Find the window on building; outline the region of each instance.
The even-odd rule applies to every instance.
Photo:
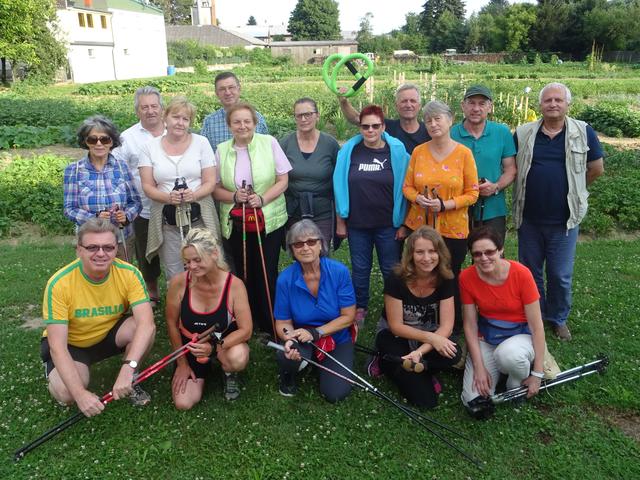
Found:
[[[83,13],[78,13],[78,19],[79,25],[80,27],[84,27],[86,26],[85,19],[85,14]]]
[[[317,48],[313,50],[313,53],[316,55],[322,55],[323,53],[323,49],[321,48]]]
[[[94,26],[93,20],[93,16],[92,14],[88,14],[86,15],[87,19],[87,25],[89,28],[93,28]]]
[[[123,51],[124,55],[129,55],[129,49],[126,49],[126,47]]]
[[[91,58],[95,58],[95,54],[94,49],[90,49],[92,48],[88,49],[88,56]]]
[[[102,15],[101,14],[100,20],[101,18],[101,26],[103,29],[107,29],[107,20],[106,16]]]

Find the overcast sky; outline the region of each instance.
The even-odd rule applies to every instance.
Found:
[[[405,15],[409,12],[419,13],[426,0],[338,0],[340,15],[341,30],[358,30],[361,18],[369,11],[373,14],[372,22],[374,33],[385,33],[404,25]],[[220,20],[222,28],[231,28],[246,24],[249,16],[254,15],[259,25],[287,25],[291,12],[295,7],[297,0],[216,0],[216,17]],[[466,7],[467,15],[480,9],[489,0],[466,0]]]

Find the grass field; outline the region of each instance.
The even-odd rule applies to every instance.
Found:
[[[203,402],[190,412],[176,412],[170,401],[170,368],[145,382],[154,399],[150,406],[138,410],[123,401],[110,404],[102,415],[81,422],[35,450],[17,465],[11,462],[13,451],[74,413],[76,409],[59,407],[48,396],[38,351],[40,330],[25,327],[39,324],[42,289],[49,276],[74,256],[69,243],[47,240],[0,244],[0,334],[2,341],[0,420],[0,478],[143,478],[332,479],[583,478],[640,478],[640,400],[638,385],[640,366],[639,322],[640,240],[601,240],[579,244],[574,289],[574,306],[570,320],[575,341],[563,344],[548,336],[549,347],[563,369],[584,363],[605,352],[612,361],[605,375],[596,375],[550,391],[521,407],[500,406],[494,418],[487,422],[472,421],[459,403],[461,375],[457,373],[443,375],[444,390],[439,407],[428,414],[474,438],[472,443],[456,440],[457,444],[485,463],[481,472],[426,432],[416,428],[396,410],[359,391],[337,406],[320,399],[314,375],[306,374],[298,396],[288,399],[278,395],[274,354],[253,341],[251,365],[242,377],[243,391],[239,400],[229,404],[222,399],[222,377],[216,374],[208,384]],[[99,394],[109,390],[120,362],[115,358],[93,368],[91,389]],[[170,351],[161,313],[157,314],[158,336],[148,365]],[[374,313],[381,307],[381,277],[377,271],[373,283]],[[376,318],[369,316],[361,342],[370,345]],[[384,380],[373,381],[382,389],[395,395],[394,387]],[[346,263],[348,256],[344,247],[336,255]],[[516,247],[510,242],[506,253],[513,258]],[[356,362],[361,373],[365,357],[358,355]]]

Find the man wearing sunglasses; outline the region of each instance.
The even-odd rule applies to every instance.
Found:
[[[423,122],[418,119],[422,107],[420,91],[417,85],[410,83],[405,83],[398,87],[395,94],[395,105],[398,116],[398,119],[385,119],[385,132],[401,141],[404,145],[407,152],[411,155],[415,147],[431,139]],[[338,96],[341,109],[346,119],[354,125],[360,126],[359,119],[359,113],[351,104],[347,98],[343,96]]]
[[[98,415],[105,407],[98,396],[88,390],[90,365],[115,355],[122,354],[122,363],[111,391],[115,400],[129,397],[132,404],[141,406],[149,403],[151,397],[138,386],[131,386],[138,366],[152,345],[155,334],[155,326],[147,292],[140,272],[133,266],[116,258],[117,246],[116,227],[108,219],[96,217],[84,223],[78,230],[76,251],[78,258],[55,273],[49,280],[44,293],[43,316],[46,327],[41,343],[41,356],[45,365],[49,392],[62,405],[75,404],[87,416]]]

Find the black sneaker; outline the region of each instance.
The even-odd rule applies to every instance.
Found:
[[[225,400],[230,401],[234,401],[239,397],[240,393],[239,383],[238,378],[238,374],[234,372],[229,374],[225,373],[224,376],[224,396]]]
[[[292,372],[282,372],[280,375],[279,392],[282,396],[289,397],[293,397],[297,392],[297,388],[295,376]]]

